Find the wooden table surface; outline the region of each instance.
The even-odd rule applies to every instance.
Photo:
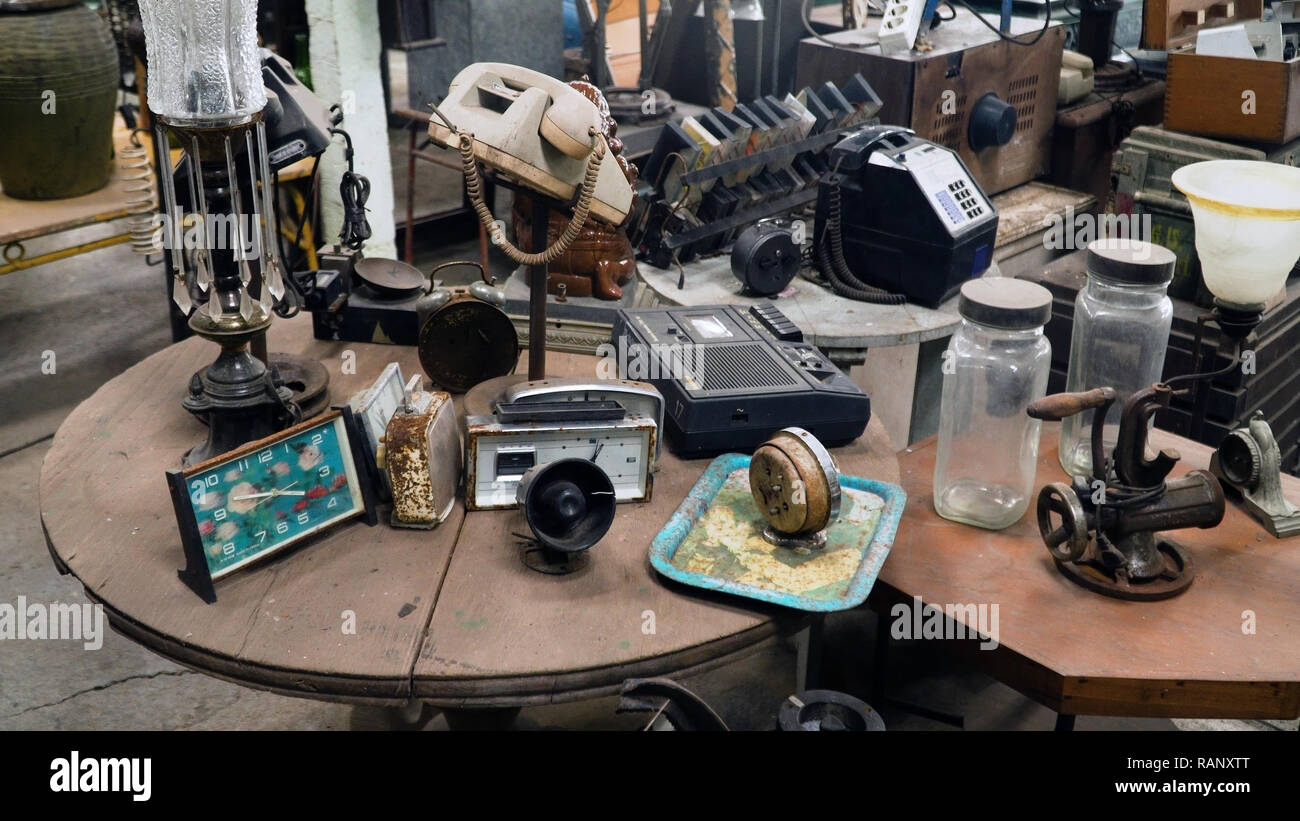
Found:
[[[529,571],[519,559],[514,532],[527,532],[518,511],[464,512],[462,504],[433,532],[350,523],[309,544],[218,584],[218,602],[207,606],[176,577],[184,560],[164,476],[206,430],[179,406],[190,375],[216,358],[217,346],[196,337],[153,355],[105,384],[70,415],[56,434],[41,473],[40,506],[51,554],[59,568],[75,575],[121,633],[180,663],[243,684],[295,695],[401,705],[414,696],[444,707],[514,707],[615,693],[625,678],[708,669],[777,634],[795,632],[807,623],[802,614],[684,587],[658,578],[647,562],[648,546],[710,461],[679,461],[665,449],[650,503],[620,505],[615,523],[584,571],[561,578]],[[308,316],[273,324],[269,339],[271,351],[301,352],[321,360],[330,371],[332,400],[337,404],[367,385],[388,361],[399,361],[407,375],[420,371],[414,348],[313,340]],[[843,472],[897,482],[899,466],[881,426],[874,420],[862,438],[837,453]],[[595,358],[552,353],[549,375],[594,375]],[[356,635],[342,634],[344,610],[356,613]],[[341,373],[347,350],[355,355],[355,373]],[[642,632],[653,613],[654,633]]]
[[[1057,571],[1039,536],[1033,505],[1021,521],[999,533],[950,522],[933,512],[934,437],[900,452],[900,466],[909,501],[893,548],[873,593],[873,606],[887,618],[893,605],[920,596],[926,605],[998,604],[1000,647],[982,651],[973,640],[944,642],[965,660],[1053,710],[1068,715],[1228,718],[1294,718],[1300,715],[1300,537],[1276,540],[1229,499],[1225,521],[1218,528],[1171,531],[1169,536],[1187,548],[1196,566],[1196,578],[1185,594],[1160,602],[1129,602],[1094,593],[1074,584]],[[1152,447],[1171,447],[1183,455],[1172,476],[1207,467],[1211,449],[1160,430],[1151,436]],[[1043,428],[1035,492],[1047,482],[1068,481],[1057,460],[1058,423]],[[1290,500],[1300,500],[1300,480],[1283,475],[1283,487]],[[1248,614],[1254,614],[1255,633],[1242,631]]]

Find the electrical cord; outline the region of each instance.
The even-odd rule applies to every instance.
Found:
[[[1186,382],[1212,381],[1230,373],[1240,365],[1240,352],[1234,354],[1229,364],[1220,369],[1214,371],[1180,375],[1163,381],[1169,387]]]
[[[1039,42],[1046,33],[1052,21],[1050,2],[1044,6],[1044,25],[1037,33],[1032,40],[1025,41],[1008,35],[991,23],[965,0],[954,0],[966,8],[978,21],[993,32],[1001,39],[1009,43],[1025,47],[1033,46]]]
[[[355,171],[355,152],[350,134],[337,126],[342,120],[341,106],[331,106],[333,126],[328,131],[331,136],[340,135],[346,140],[345,157],[348,167],[341,177],[340,194],[344,213],[343,222],[339,237],[342,245],[352,250],[359,250],[372,233],[366,214],[366,205],[371,189],[371,184],[367,177]],[[298,224],[291,248],[297,256],[284,277],[288,286],[283,297],[273,309],[280,318],[291,318],[297,315],[316,291],[315,272],[297,270],[305,255],[301,248],[302,239],[309,216],[305,212]],[[319,185],[318,173],[322,154],[316,154],[309,175],[311,186],[308,205],[315,202]],[[283,243],[284,239],[279,226],[279,212],[274,215],[275,223],[274,234],[280,246],[280,257],[287,262],[290,258],[284,251]],[[275,202],[279,202],[279,173],[277,169],[273,174]]]
[[[372,185],[366,176],[354,172],[354,150],[351,137],[345,130],[336,127],[329,130],[330,135],[341,135],[346,142],[345,157],[348,167],[342,175],[340,183],[340,194],[343,210],[343,219],[339,237],[342,245],[352,250],[360,250],[373,233],[366,216],[366,205]]]
[[[843,255],[841,221],[842,216],[840,187],[837,180],[828,187],[828,219],[822,242],[817,244],[816,251],[817,267],[827,279],[833,291],[841,296],[873,304],[896,305],[905,303],[905,296],[870,285],[862,281],[851,272]],[[838,177],[838,162],[831,174]]]
[[[835,48],[863,49],[873,47],[879,47],[879,41],[867,41],[855,43],[847,41],[843,42],[835,42],[819,33],[813,28],[811,18],[811,10],[812,0],[802,0],[801,15],[803,26],[810,35],[825,44]]]

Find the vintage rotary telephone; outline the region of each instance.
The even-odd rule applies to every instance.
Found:
[[[1105,457],[1103,434],[1107,411],[1117,397],[1113,388],[1101,387],[1086,392],[1054,394],[1032,403],[1026,411],[1032,418],[1057,421],[1089,409],[1096,409],[1091,430],[1093,477],[1075,476],[1073,484],[1051,483],[1041,489],[1037,503],[1037,526],[1059,570],[1073,581],[1098,593],[1131,600],[1157,600],[1175,596],[1189,587],[1195,575],[1191,557],[1183,547],[1159,537],[1161,531],[1191,527],[1214,528],[1224,519],[1225,499],[1219,481],[1209,471],[1195,470],[1178,479],[1165,481],[1180,457],[1176,452],[1163,449],[1148,459],[1147,440],[1150,420],[1160,408],[1167,407],[1175,391],[1167,384],[1157,383],[1132,395],[1123,406],[1117,440],[1110,460]]]
[[[429,133],[435,143],[461,152],[469,197],[494,243],[521,265],[547,264],[571,246],[589,215],[616,226],[627,220],[634,194],[618,164],[602,162],[610,148],[601,132],[601,113],[589,99],[563,81],[529,69],[502,63],[475,63],[462,70],[451,83],[448,94],[430,122]],[[477,165],[479,161],[534,191],[566,203],[577,197],[570,226],[552,247],[538,254],[525,254],[510,244],[483,199]]]

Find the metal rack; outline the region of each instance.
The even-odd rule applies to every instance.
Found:
[[[790,159],[806,153],[817,153],[839,141],[843,136],[862,127],[865,123],[830,130],[743,157],[685,173],[681,178],[684,185],[695,185],[724,177],[751,168],[762,166],[777,160]],[[815,201],[817,194],[816,184],[810,184],[807,188],[739,211],[727,217],[710,221],[690,229],[666,236],[661,246],[673,251],[768,217],[791,211]]]

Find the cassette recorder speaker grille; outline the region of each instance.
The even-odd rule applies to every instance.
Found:
[[[797,384],[779,367],[774,363],[766,347],[760,344],[744,344],[740,345],[701,348],[701,371],[695,375],[698,382],[704,390],[720,391],[793,386]]]
[[[663,363],[674,349],[689,353],[681,359],[685,369],[661,370],[647,379],[662,394],[668,413],[663,417],[675,452],[688,457],[728,451],[750,451],[763,442],[780,420],[797,420],[831,445],[845,444],[863,433],[870,416],[870,399],[811,343],[804,342],[801,330],[773,305],[765,302],[745,310],[735,305],[620,309],[610,335],[620,346],[660,345],[658,361]],[[679,343],[665,350],[661,341],[675,338]]]

